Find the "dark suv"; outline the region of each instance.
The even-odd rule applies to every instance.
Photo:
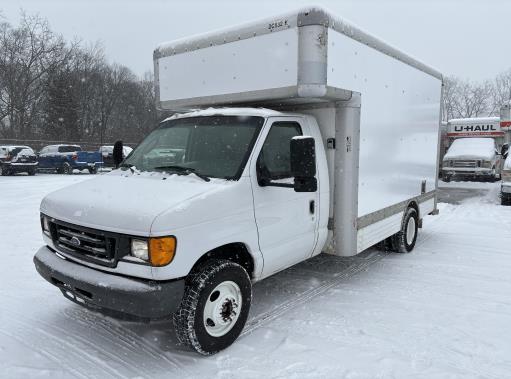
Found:
[[[25,172],[29,175],[35,175],[38,163],[36,154],[34,152],[30,147],[19,145],[0,145],[0,175],[4,176],[8,175],[12,175],[16,173]]]

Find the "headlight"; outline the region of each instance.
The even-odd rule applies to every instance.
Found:
[[[149,263],[153,266],[158,267],[164,266],[170,263],[174,258],[176,246],[176,241],[175,237],[160,237],[156,238],[149,238],[149,240],[131,239],[131,250],[130,255],[134,257]]]
[[[511,182],[511,171],[506,171],[508,170],[501,172],[501,178],[503,182]]]
[[[444,166],[442,167],[447,167],[451,166],[450,161],[446,161],[448,160],[444,161],[443,161],[442,165]]]
[[[490,161],[483,161],[482,167],[483,166],[485,168],[492,168],[492,162]]]
[[[48,218],[49,217],[43,216],[41,218],[41,222],[43,233],[49,236],[51,236],[50,226],[50,222]]]
[[[149,260],[148,243],[144,240],[132,239],[131,242],[131,250],[130,254],[134,257],[142,260],[147,261]]]

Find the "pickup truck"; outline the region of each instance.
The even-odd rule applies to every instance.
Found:
[[[41,170],[53,170],[59,173],[72,174],[74,169],[82,170],[87,169],[91,174],[95,174],[102,165],[101,153],[97,151],[92,152],[82,151],[81,147],[77,145],[65,145],[50,145],[45,147],[39,152],[38,157],[39,164],[38,169]]]
[[[437,71],[319,8],[308,9],[203,36],[162,45],[154,51],[157,106],[173,114],[152,131],[123,162],[120,169],[51,193],[42,200],[40,214],[44,244],[34,256],[34,264],[40,275],[75,303],[108,314],[128,314],[145,320],[172,318],[180,342],[202,354],[213,354],[233,343],[243,330],[252,302],[252,284],[322,252],[342,256],[353,256],[382,241],[395,252],[406,253],[413,251],[424,216],[437,213],[438,142],[442,75]]]

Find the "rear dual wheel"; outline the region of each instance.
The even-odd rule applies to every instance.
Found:
[[[174,314],[174,324],[179,341],[189,347],[204,355],[213,354],[231,345],[241,333],[247,319],[251,303],[251,283],[249,275],[243,267],[231,261],[225,260],[211,260],[206,262],[188,276],[184,295],[178,311]]]
[[[418,233],[418,229],[419,223],[418,214],[415,208],[409,207],[405,212],[402,222],[400,231],[389,238],[389,244],[391,248],[394,252],[401,253],[407,253],[411,252],[414,248],[417,239]]]

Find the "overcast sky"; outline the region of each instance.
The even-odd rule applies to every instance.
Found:
[[[343,17],[376,36],[447,74],[478,81],[492,78],[498,73],[511,68],[510,30],[511,26],[511,0],[347,0],[341,1],[317,0],[313,3],[324,6],[338,16]],[[29,13],[36,13],[49,20],[52,29],[70,39],[76,36],[87,42],[101,41],[110,60],[126,65],[139,75],[152,69],[152,51],[158,43],[288,11],[312,3],[308,1],[264,0],[210,1],[114,0],[1,0],[0,13],[12,24],[18,23],[21,7]]]

